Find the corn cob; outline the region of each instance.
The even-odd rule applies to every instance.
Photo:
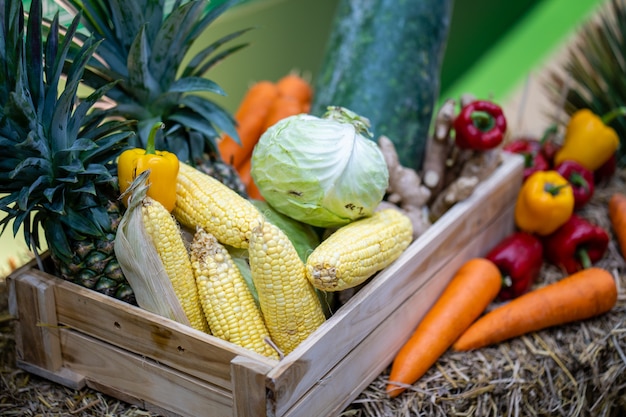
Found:
[[[315,288],[325,291],[338,291],[357,286],[379,271],[392,263],[412,241],[412,225],[410,220],[407,216],[395,209],[387,209],[373,213],[370,217],[358,220],[340,228],[321,243],[309,256],[306,263],[306,276]]]
[[[215,237],[199,227],[190,246],[190,256],[199,294],[201,304],[213,335],[266,356],[278,359],[278,354],[264,339],[269,338],[269,334],[260,311],[242,275],[225,247],[220,244]]]
[[[150,237],[163,264],[165,271],[170,279],[176,295],[190,323],[191,327],[209,333],[209,328],[201,307],[190,259],[178,225],[172,216],[163,205],[149,197],[145,197],[142,203],[142,213],[145,230]]]
[[[219,181],[204,173],[181,162],[177,182],[177,199],[173,214],[180,223],[192,229],[201,227],[216,237],[220,243],[239,248],[247,248],[249,243],[252,223],[258,218],[260,212],[253,204]]]
[[[271,223],[260,218],[252,232],[249,249],[249,256],[252,279],[257,290],[260,307],[272,340],[286,356],[326,320],[319,300],[314,289],[306,279],[304,265],[292,243],[282,230]]]

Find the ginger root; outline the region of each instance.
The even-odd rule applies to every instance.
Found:
[[[440,217],[455,204],[469,197],[474,191],[477,185],[493,173],[501,161],[501,154],[499,148],[486,151],[472,151],[471,155],[468,160],[464,163],[462,168],[458,177],[454,180],[441,192],[436,197],[430,207],[429,218],[432,223]]]
[[[393,142],[387,136],[379,136],[378,143],[383,154],[389,173],[389,183],[386,197],[379,207],[387,207],[391,205],[408,215],[413,224],[413,235],[414,239],[429,227],[428,215],[423,213],[427,208],[427,203],[431,196],[431,192],[427,187],[423,185],[420,177],[415,170],[401,165]]]
[[[450,134],[455,116],[455,101],[452,99],[447,99],[440,109],[436,116],[434,123],[434,134],[427,139],[425,157],[422,167],[424,184],[431,190],[431,195],[435,195],[443,188],[447,162],[449,153],[453,145]]]

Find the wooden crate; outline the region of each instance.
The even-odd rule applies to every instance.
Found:
[[[418,321],[432,305],[461,264],[471,257],[480,256],[513,230],[513,207],[521,183],[523,164],[521,156],[505,156],[504,161],[494,174],[479,187],[470,198],[454,206],[423,235],[416,239],[398,260],[378,274],[294,351],[280,361],[272,360],[167,319],[44,273],[32,263],[16,271],[8,278],[10,310],[17,318],[16,335],[18,367],[71,388],[90,387],[122,400],[164,415],[258,417],[262,416],[301,417],[338,415],[372,381],[387,367]]]

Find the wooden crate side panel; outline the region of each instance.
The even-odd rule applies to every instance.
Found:
[[[30,275],[22,268],[20,271],[8,277],[11,313],[17,317],[16,328],[16,352],[18,360],[27,362],[35,366],[51,372],[59,371],[62,365],[61,350],[59,339],[59,330],[57,325],[55,296],[54,291],[54,283],[49,280]]]
[[[267,412],[267,392],[265,386],[265,375],[270,371],[271,367],[244,356],[238,356],[231,361],[231,366],[233,382],[233,389],[234,417],[254,417],[265,416]]]
[[[120,349],[74,331],[63,329],[61,335],[65,364],[67,368],[85,376],[87,385],[104,393],[148,409],[153,405],[161,409],[183,416],[194,417],[208,415],[219,417],[232,417],[232,395],[230,391],[207,383],[189,375],[142,356]]]
[[[377,377],[390,365],[396,354],[413,332],[418,323],[432,306],[461,265],[470,258],[483,255],[486,247],[491,247],[510,232],[512,223],[513,205],[503,212],[503,216],[478,235],[468,244],[441,263],[441,268],[403,303],[359,344],[342,359],[335,368],[322,378],[289,410],[276,409],[276,416],[285,417],[307,417],[312,415],[327,416],[337,416]]]
[[[414,242],[396,262],[380,273],[320,327],[316,332],[285,358],[268,374],[268,389],[273,392],[276,410],[287,410],[307,391],[355,347],[402,302],[427,282],[442,266],[448,258],[461,251],[478,235],[493,222],[514,203],[521,183],[522,160],[517,157],[508,160],[465,201],[456,205],[424,234]],[[501,223],[502,233],[511,231],[513,226],[512,215]]]
[[[237,356],[242,355],[270,366],[277,362],[243,348],[195,330],[187,326],[170,320],[95,292],[56,278],[55,292],[57,301],[57,314],[59,323],[109,344],[144,356],[210,383],[232,391],[230,362]],[[44,274],[35,269],[32,274]]]

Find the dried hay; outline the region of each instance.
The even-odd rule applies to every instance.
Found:
[[[388,372],[384,372],[365,389],[361,394],[341,415],[345,417],[383,417],[399,416],[458,417],[521,416],[614,417],[626,415],[626,265],[613,240],[606,256],[598,265],[607,269],[619,280],[619,303],[612,312],[601,317],[527,335],[496,346],[467,353],[446,353],[424,377],[396,399],[389,399],[385,393]],[[71,390],[16,368],[12,317],[7,313],[5,282],[0,276],[0,416],[111,416],[134,417],[156,415],[89,389]],[[626,191],[626,171],[622,171],[608,186],[597,189],[593,202],[580,214],[610,230],[605,204],[614,190]],[[558,280],[564,275],[554,267],[544,266],[542,283]]]
[[[343,417],[375,416],[484,417],[522,416],[607,417],[626,415],[626,263],[621,256],[613,238],[607,254],[597,265],[610,271],[617,280],[619,295],[617,306],[609,313],[597,318],[534,333],[494,346],[471,352],[448,352],[416,383],[408,388],[407,392],[392,400],[386,396],[385,390],[388,379],[388,370],[382,374],[342,413]],[[584,217],[610,230],[606,207],[610,195],[617,190],[626,192],[626,171],[621,171],[610,184],[596,189],[593,201],[579,213]],[[538,285],[556,281],[565,275],[556,267],[545,265]]]

